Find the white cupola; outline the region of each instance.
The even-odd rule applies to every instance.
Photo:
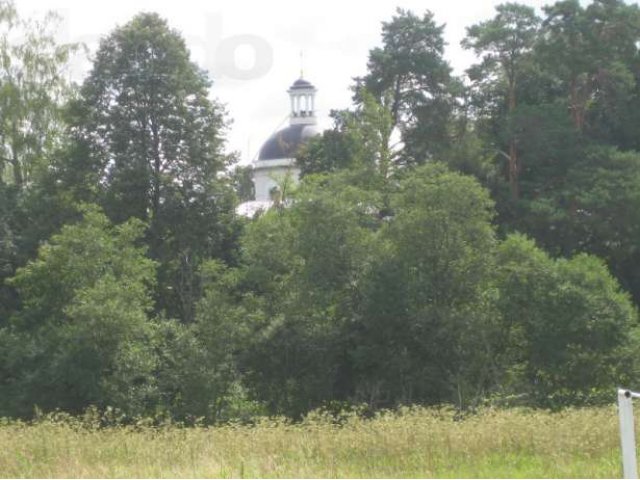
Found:
[[[291,125],[301,124],[312,125],[316,124],[315,107],[315,96],[317,89],[308,81],[301,77],[294,82],[288,90],[291,104],[290,121]]]
[[[300,175],[300,169],[296,163],[296,155],[300,148],[313,137],[319,134],[316,124],[315,97],[317,90],[312,84],[301,77],[291,85],[287,91],[290,97],[291,108],[289,118],[289,125],[273,133],[262,146],[259,152],[257,160],[253,163],[252,179],[255,187],[255,197],[253,201],[246,202],[239,206],[237,212],[242,215],[252,217],[255,213],[269,208],[281,193],[281,184],[288,181],[298,183]]]

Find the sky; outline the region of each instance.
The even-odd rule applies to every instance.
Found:
[[[149,0],[108,1],[94,2],[87,0],[15,0],[20,14],[26,16],[38,16],[50,10],[56,11],[63,19],[58,35],[61,42],[84,42],[91,52],[95,52],[100,38],[131,19],[136,13],[154,11],[164,17],[185,39],[194,61],[208,72],[213,81],[211,95],[225,105],[232,123],[227,134],[228,150],[238,152],[242,163],[247,164],[254,160],[263,142],[287,121],[289,110],[288,87],[300,76],[301,66],[305,77],[317,87],[316,106],[320,127],[330,127],[329,110],[350,107],[352,78],[365,74],[369,50],[381,44],[381,22],[391,20],[397,7],[411,10],[418,14],[431,9],[438,24],[445,24],[446,57],[457,74],[475,62],[474,54],[459,47],[467,26],[492,17],[496,6],[505,0],[380,0],[368,2],[348,0],[273,0],[266,2],[243,0],[198,1],[194,0],[155,1]],[[79,57],[72,61],[68,73],[79,83],[90,67],[90,59]],[[539,11],[541,6],[552,2],[548,0],[521,0]]]

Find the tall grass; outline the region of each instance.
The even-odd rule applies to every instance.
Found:
[[[291,424],[281,420],[264,420],[253,426],[232,425],[217,427],[120,427],[93,429],[66,423],[42,421],[34,425],[6,421],[0,428],[0,476],[9,477],[405,477],[621,477],[616,407],[571,409],[558,413],[523,410],[490,410],[457,421],[453,411],[417,408],[384,414],[368,420],[349,416],[340,426],[320,414],[311,415],[301,424]]]

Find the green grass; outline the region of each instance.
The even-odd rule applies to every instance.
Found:
[[[551,478],[592,477],[621,477],[617,416],[616,407],[572,409],[557,413],[522,410],[492,410],[457,422],[452,412],[432,409],[413,409],[394,414],[385,414],[371,420],[350,419],[342,426],[333,425],[325,418],[316,416],[301,424],[291,425],[279,420],[266,420],[254,427],[237,426],[185,428],[174,427],[150,428],[121,427],[96,430],[46,421],[31,425],[10,422],[0,427],[0,475],[7,477],[322,477],[547,477]]]

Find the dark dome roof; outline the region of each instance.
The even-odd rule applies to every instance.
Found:
[[[302,78],[300,78],[294,82],[290,88],[291,90],[302,89],[314,88],[314,86],[308,81]]]
[[[318,134],[318,131],[314,125],[295,124],[287,127],[273,134],[264,144],[260,150],[258,160],[270,160],[286,158],[294,158],[301,145],[310,138]]]

